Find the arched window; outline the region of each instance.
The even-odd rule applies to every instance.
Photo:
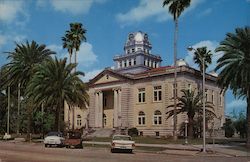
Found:
[[[107,119],[106,114],[103,114],[103,125],[106,126],[107,124]]]
[[[162,113],[158,110],[157,109],[154,113],[154,117],[153,115],[154,121],[154,125],[158,125],[162,124]]]
[[[81,115],[77,115],[77,126],[81,126],[82,124]]]
[[[145,125],[145,113],[142,111],[140,111],[138,115],[138,125]]]

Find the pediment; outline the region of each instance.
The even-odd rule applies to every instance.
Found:
[[[102,84],[114,82],[124,81],[125,80],[130,78],[127,78],[127,77],[123,75],[113,71],[114,70],[106,69],[103,71],[94,78],[88,83],[91,85]]]
[[[119,81],[119,78],[111,75],[109,74],[105,74],[94,83],[96,84],[105,83],[110,82]]]

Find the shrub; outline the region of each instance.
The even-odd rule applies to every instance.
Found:
[[[138,129],[136,128],[131,128],[129,129],[128,130],[128,135],[133,136],[138,136]]]

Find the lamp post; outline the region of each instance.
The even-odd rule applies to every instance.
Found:
[[[11,105],[10,100],[10,86],[8,86],[8,101],[7,114],[7,135],[9,135],[9,129],[10,125],[9,127],[10,123],[10,103]]]
[[[185,143],[187,146],[188,142],[188,138],[187,135],[188,137],[187,132],[187,128],[188,120],[185,120]]]
[[[202,67],[203,65],[202,72],[202,76],[203,80],[201,81],[203,81],[202,90],[203,98],[202,96],[203,110],[203,147],[202,151],[205,152],[206,152],[206,140],[205,135],[206,137],[206,132],[205,117],[205,59],[206,58],[202,57]],[[190,45],[187,49],[190,51],[194,51],[199,54],[199,52],[191,46]]]

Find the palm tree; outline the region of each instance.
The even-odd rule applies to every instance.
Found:
[[[62,37],[63,45],[64,50],[66,48],[68,50],[69,56],[69,63],[72,63],[72,59],[73,49],[73,43],[71,39],[70,41],[69,35],[69,31],[67,30],[65,35],[66,36]]]
[[[82,41],[86,41],[86,35],[85,37],[86,31],[87,30],[83,28],[81,23],[70,23],[70,30],[68,31],[66,31],[65,37],[62,38],[63,42],[63,47],[68,49],[68,51],[70,55],[70,64],[71,62],[71,57],[74,50],[75,56],[75,64],[77,64],[77,51],[81,50],[80,49],[80,46]],[[72,127],[74,130],[74,120],[75,122],[74,115],[74,107],[72,113],[73,118]],[[75,66],[75,70],[76,72],[76,68]]]
[[[20,87],[25,91],[27,86],[29,82],[33,76],[35,70],[34,69],[35,66],[50,58],[50,54],[51,55],[56,53],[52,51],[48,49],[47,49],[45,45],[40,45],[33,41],[30,44],[28,41],[24,44],[17,44],[16,42],[16,48],[11,52],[4,52],[9,55],[6,57],[11,61],[2,67],[4,71],[6,71],[3,76],[3,78],[8,78],[4,80],[2,84],[7,87],[8,86],[16,86]],[[29,117],[30,117],[29,122],[29,132],[31,131],[32,109],[33,109],[32,105],[30,103],[25,106],[29,108],[28,109],[30,114]],[[20,103],[20,96],[18,99],[18,103]],[[23,97],[27,99],[25,96]]]
[[[173,134],[174,140],[177,140],[177,136],[176,132],[177,128],[176,104],[177,92],[176,94],[177,73],[176,69],[177,53],[177,42],[178,24],[178,19],[179,17],[186,8],[190,6],[190,1],[192,0],[164,0],[163,3],[163,7],[169,5],[168,9],[169,11],[173,16],[173,17],[175,24],[174,42],[174,78],[174,87],[175,91],[174,96],[174,127]]]
[[[249,72],[250,66],[250,27],[246,27],[242,28],[236,28],[234,33],[227,33],[225,40],[221,41],[219,46],[216,50],[216,52],[223,51],[223,56],[217,60],[217,66],[214,70],[220,70],[218,78],[218,85],[225,90],[229,88],[232,89],[233,93],[236,97],[245,97],[247,101],[247,124],[248,124],[247,128],[248,132],[247,137],[247,147],[250,148],[250,70]]]
[[[70,26],[70,31],[68,33],[68,38],[70,43],[71,41],[75,54],[75,65],[77,62],[77,51],[79,51],[80,47],[82,41],[86,41],[86,35],[85,37],[86,31],[87,30],[83,28],[81,23],[71,23]]]
[[[194,53],[194,57],[193,58],[195,63],[198,64],[198,65],[200,69],[201,74],[203,70],[203,58],[204,60],[205,72],[206,70],[208,66],[208,65],[212,63],[212,55],[211,50],[207,50],[207,47],[204,46],[204,47],[197,48]]]
[[[203,47],[202,47],[195,49],[191,47],[188,48],[189,51],[194,50],[194,55],[193,59],[195,63],[199,65],[201,75],[204,77],[205,77],[205,73],[208,66],[208,65],[212,63],[212,55],[211,50],[207,50],[207,47],[205,46]],[[205,91],[205,79],[203,79],[201,89],[202,87],[202,91]],[[200,130],[202,130],[201,126],[203,125],[200,123],[199,122]],[[204,76],[203,75],[203,65],[204,67]]]
[[[182,97],[178,97],[178,101],[176,113],[178,114],[186,112],[188,117],[188,136],[191,138],[193,138],[193,131],[194,119],[195,115],[201,113],[202,111],[202,93],[200,92],[197,94],[195,94],[195,91],[186,90],[182,90],[180,91],[184,94],[183,95]],[[213,109],[213,108],[210,103],[206,103],[206,107],[211,109],[207,109],[205,110],[211,114],[214,114]],[[167,112],[168,116],[166,117],[168,118],[174,115],[174,109]],[[175,106],[173,105],[169,105],[168,108],[173,107]]]
[[[76,72],[72,72],[76,65],[77,64],[66,64],[66,58],[62,60],[55,59],[55,60],[51,59],[41,64],[36,67],[36,72],[33,77],[27,89],[27,95],[32,98],[35,105],[39,107],[42,103],[45,105],[55,109],[56,115],[55,125],[60,132],[60,124],[62,108],[64,108],[64,102],[67,102],[71,106],[78,106],[84,109],[88,101],[88,96],[86,92],[86,88],[84,83],[79,77],[80,75],[84,77],[84,73],[78,71]]]

